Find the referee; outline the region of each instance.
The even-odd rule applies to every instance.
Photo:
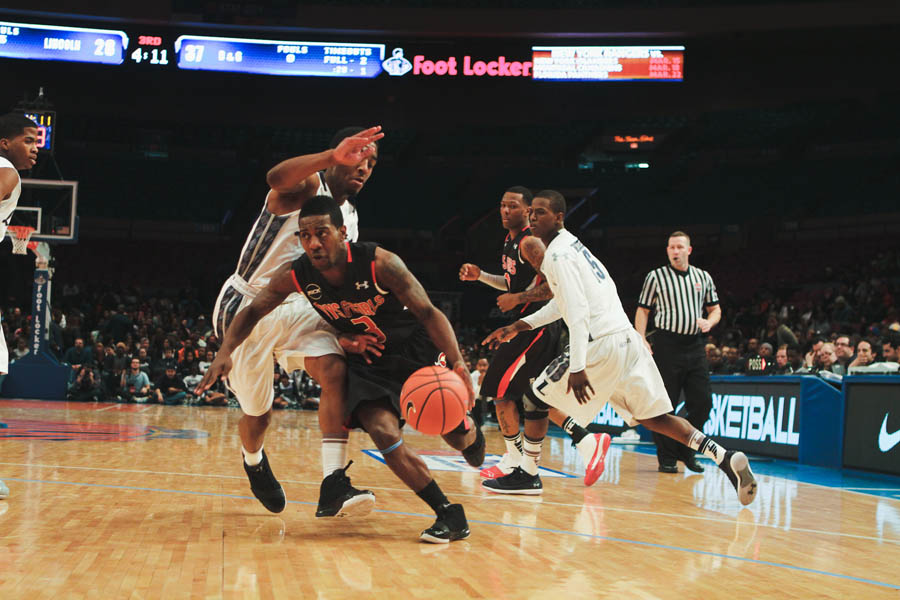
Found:
[[[707,271],[689,266],[689,257],[692,251],[689,235],[682,231],[676,231],[669,236],[667,250],[669,264],[651,271],[645,278],[635,317],[635,329],[646,339],[646,331],[651,309],[655,311],[652,353],[673,406],[677,407],[683,390],[685,397],[683,416],[700,431],[708,418],[712,405],[708,368],[702,334],[706,333],[721,320],[721,311],[714,283]],[[677,473],[677,460],[683,461],[688,469],[697,472],[704,470],[689,447],[654,433],[660,472]]]

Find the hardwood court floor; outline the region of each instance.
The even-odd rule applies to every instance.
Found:
[[[899,598],[900,590],[900,501],[760,475],[759,497],[747,510],[739,505],[725,477],[712,467],[703,475],[663,475],[656,472],[655,458],[613,446],[606,474],[594,487],[585,489],[580,478],[545,477],[542,498],[494,496],[482,491],[477,471],[434,471],[449,498],[464,503],[472,531],[470,539],[441,547],[417,542],[418,533],[433,521],[430,511],[375,458],[360,451],[373,448],[362,432],[350,434],[353,482],[377,493],[377,511],[363,520],[314,518],[320,478],[319,438],[314,413],[278,412],[265,447],[290,501],[281,515],[268,514],[251,495],[239,459],[236,409],[0,401],[0,476],[12,490],[10,500],[0,503],[0,598],[493,598],[544,598],[568,593],[573,598]],[[543,465],[570,475],[581,473],[576,454],[562,439],[547,439]],[[406,442],[420,450],[445,451],[440,440],[409,432]],[[489,452],[500,453],[504,443],[494,428],[487,431]],[[435,463],[450,463],[438,453]]]

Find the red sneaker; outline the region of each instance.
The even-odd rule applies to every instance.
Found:
[[[603,433],[591,435],[597,443],[591,458],[586,465],[586,470],[584,478],[584,486],[592,486],[602,474],[605,468],[605,458],[611,442],[611,438],[609,434]]]

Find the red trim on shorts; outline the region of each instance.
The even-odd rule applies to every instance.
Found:
[[[348,264],[353,262],[352,257],[352,253],[351,251],[349,242],[345,242],[347,251],[347,260]]]
[[[291,268],[291,276],[294,284],[298,292],[302,294],[304,293],[296,277],[295,271]]]
[[[525,356],[532,346],[540,339],[544,332],[544,329],[543,328],[528,346],[505,372],[498,385],[497,397],[502,399],[503,398],[511,380],[520,367],[525,358]]]

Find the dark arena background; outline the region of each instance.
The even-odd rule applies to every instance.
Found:
[[[564,593],[595,597],[703,597],[890,598],[900,590],[900,377],[898,371],[900,268],[900,5],[890,1],[624,0],[237,2],[182,0],[117,3],[6,1],[0,11],[0,108],[40,119],[43,149],[26,179],[77,182],[77,194],[24,189],[46,216],[40,233],[73,239],[50,239],[52,291],[36,313],[35,255],[19,256],[0,243],[0,315],[12,366],[0,382],[0,478],[11,492],[0,504],[0,597],[378,598],[403,593],[415,598],[512,598]],[[288,157],[324,151],[336,130],[348,125],[384,127],[376,168],[357,199],[361,239],[398,253],[452,323],[470,370],[492,354],[479,342],[511,319],[496,307],[499,291],[458,277],[463,262],[501,274],[500,199],[510,186],[558,190],[567,198],[566,227],[605,265],[632,322],[647,272],[666,264],[667,236],[678,229],[691,235],[691,264],[709,272],[718,292],[723,320],[704,336],[713,405],[703,433],[749,456],[760,486],[756,502],[742,508],[726,476],[701,455],[706,473],[658,473],[652,436],[640,426],[635,432],[607,405],[587,430],[614,436],[603,477],[589,488],[581,483],[585,468],[569,437],[554,425],[543,447],[541,496],[496,495],[482,489],[480,473],[436,437],[403,430],[452,501],[465,505],[472,536],[442,547],[416,543],[416,535],[434,516],[391,472],[365,431],[350,432],[353,484],[379,496],[374,514],[358,519],[315,519],[320,476],[317,382],[298,371],[275,379],[277,409],[265,446],[289,500],[285,512],[272,516],[250,494],[240,463],[239,405],[228,389],[202,399],[189,392],[175,405],[118,394],[120,370],[133,355],[154,382],[171,360],[192,389],[222,342],[212,333],[212,309],[267,195],[266,171]],[[479,405],[490,465],[505,452],[489,398]],[[76,359],[92,371],[98,386],[81,395],[76,384]]]

